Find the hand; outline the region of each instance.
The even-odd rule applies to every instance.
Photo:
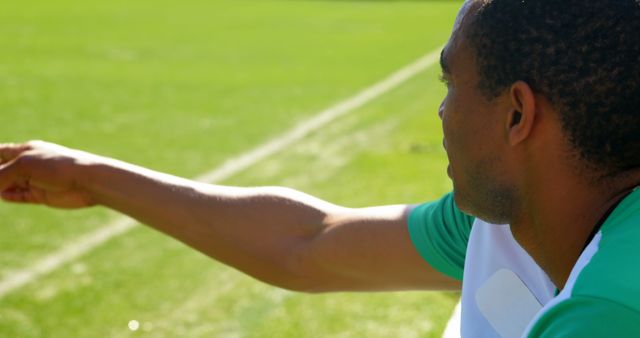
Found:
[[[0,144],[0,196],[3,200],[11,202],[40,204],[60,208],[78,208],[91,206],[95,203],[89,193],[84,189],[82,180],[81,167],[95,161],[98,157],[93,155],[54,144],[41,141],[32,141],[24,144]]]

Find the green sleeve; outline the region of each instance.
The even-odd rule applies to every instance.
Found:
[[[544,314],[534,325],[528,336],[548,338],[553,337],[588,337],[599,338],[622,337],[640,337],[640,314],[632,309],[620,304],[601,298],[578,296],[561,302]]]
[[[418,252],[435,269],[455,279],[462,280],[466,250],[472,223],[474,218],[462,213],[455,204],[452,192],[436,201],[419,205],[412,210],[408,219],[408,227],[411,239]]]

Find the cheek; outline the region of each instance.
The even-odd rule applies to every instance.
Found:
[[[444,137],[444,141],[447,155],[449,161],[452,178],[456,177],[460,179],[460,175],[467,171],[468,164],[473,161],[468,156],[475,157],[474,153],[479,145],[472,137],[474,131],[472,126],[463,118],[455,105],[450,105],[445,108],[442,120],[442,125]]]
[[[452,144],[456,142],[456,135],[455,106],[451,104],[450,96],[449,94],[442,103],[442,107],[439,113],[441,114],[441,120],[444,138],[445,145],[448,153]]]

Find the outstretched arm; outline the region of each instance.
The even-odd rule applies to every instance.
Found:
[[[126,214],[185,243],[211,257],[268,283],[288,289],[310,292],[427,289],[458,289],[460,283],[431,268],[418,254],[411,243],[407,229],[406,220],[409,207],[401,205],[355,209],[338,206],[294,190],[280,187],[241,188],[204,184],[160,173],[119,161],[44,142],[37,141],[18,145],[0,145],[0,189],[3,199],[10,202],[45,204],[53,207],[74,208],[102,205]]]

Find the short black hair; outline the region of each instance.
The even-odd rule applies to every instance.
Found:
[[[576,153],[589,168],[597,169],[603,176],[614,176],[640,166],[640,0],[485,0],[464,32],[474,54],[479,78],[479,88],[488,99],[493,99],[518,80],[525,81],[535,92],[545,96],[558,111],[562,127]]]

